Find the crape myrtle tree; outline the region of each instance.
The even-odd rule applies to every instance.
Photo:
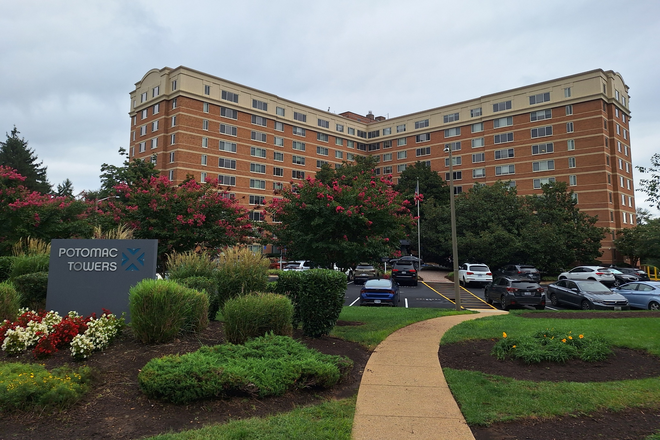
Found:
[[[0,165],[14,169],[19,174],[25,178],[21,184],[30,191],[35,191],[45,194],[51,192],[51,185],[48,181],[46,175],[47,167],[43,165],[43,161],[39,162],[34,150],[28,148],[28,142],[23,138],[18,138],[20,133],[15,126],[10,134],[6,134],[7,138],[5,142],[0,142]]]
[[[337,170],[325,169],[321,175],[323,180],[310,177],[285,189],[267,206],[267,211],[274,221],[269,227],[273,243],[285,249],[288,258],[311,260],[324,267],[332,267],[333,263],[344,270],[361,262],[375,262],[394,253],[399,245],[399,240],[405,238],[410,231],[414,220],[409,209],[409,202],[393,189],[391,176],[376,176],[372,171],[373,159],[366,158],[354,165],[346,164]]]
[[[57,238],[84,238],[91,235],[93,227],[88,218],[88,204],[68,196],[56,196],[33,191],[24,185],[27,179],[13,169],[0,165],[0,254],[9,254],[12,245],[21,239],[28,237],[37,238],[47,241]]]
[[[229,198],[227,191],[214,180],[209,179],[201,184],[192,179],[188,180],[180,185],[174,185],[166,176],[152,177],[128,184],[124,182],[116,185],[110,192],[106,200],[97,202],[93,208],[97,215],[99,223],[106,229],[122,224],[132,228],[136,239],[158,239],[159,262],[162,263],[165,255],[173,250],[179,252],[199,248],[211,250],[234,244],[250,242],[255,233],[253,226],[249,221],[247,212],[239,206],[237,201]]]

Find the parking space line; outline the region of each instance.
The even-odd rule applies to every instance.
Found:
[[[408,308],[408,299],[406,298],[404,298],[405,302],[405,308]]]
[[[353,306],[360,298],[359,297],[354,300],[356,301],[354,301],[350,304],[349,305],[349,306]]]
[[[450,299],[439,292],[428,284],[426,282],[422,281],[422,283],[428,287],[430,289],[445,299],[453,304],[455,304],[455,302]]]
[[[462,286],[460,286],[463,290],[471,295],[483,303],[487,305],[493,309],[498,309],[491,304],[488,304],[485,300],[476,295],[475,294],[464,287]]]

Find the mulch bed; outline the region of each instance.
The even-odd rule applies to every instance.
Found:
[[[248,396],[241,396],[223,400],[209,400],[186,405],[175,405],[148,399],[138,388],[137,373],[150,359],[170,354],[191,352],[203,345],[216,345],[225,341],[221,322],[212,322],[208,329],[199,335],[186,335],[169,344],[145,345],[136,341],[128,330],[104,352],[96,353],[85,363],[96,371],[95,380],[91,391],[79,402],[67,410],[41,413],[23,412],[2,415],[0,419],[0,438],[66,439],[79,438],[112,439],[135,439],[167,432],[174,432],[201,427],[205,425],[256,416],[262,416],[289,411],[298,407],[321,402],[325,400],[346,398],[356,394],[370,351],[358,344],[331,337],[323,337],[318,339],[306,338],[298,331],[293,336],[309,347],[327,354],[347,356],[353,360],[354,367],[348,378],[337,386],[329,390],[315,389],[291,392],[279,397],[259,399]],[[48,369],[72,362],[68,349],[38,362],[44,363]],[[19,357],[1,357],[0,362],[20,361],[25,362],[35,362],[30,353]]]
[[[517,360],[500,361],[490,354],[496,340],[475,340],[443,345],[439,348],[439,357],[442,367],[457,369],[480,371],[484,373],[531,381],[561,381],[586,382],[649,378],[660,376],[660,358],[643,351],[620,348],[613,348],[614,354],[605,361],[593,363],[574,360],[561,364],[547,362],[529,365]],[[640,440],[660,430],[660,404],[656,409],[629,409],[619,412],[603,411],[588,415],[571,415],[549,419],[531,419],[502,423],[495,423],[487,427],[471,427],[476,440],[501,440],[524,439],[544,440],[565,439],[621,439]],[[586,319],[595,317],[593,312],[548,312],[521,314],[525,318]],[[660,317],[660,312],[610,312],[598,314],[598,318]]]

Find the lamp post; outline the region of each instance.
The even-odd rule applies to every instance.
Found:
[[[458,272],[458,258],[457,243],[456,220],[455,212],[454,191],[453,160],[453,159],[451,146],[446,146],[444,151],[449,153],[450,196],[451,229],[452,241],[452,258],[453,262],[454,284],[455,304],[457,312],[461,310],[460,290]]]

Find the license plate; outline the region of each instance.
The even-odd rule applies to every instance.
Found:
[[[527,296],[531,296],[532,294],[532,292],[524,292],[524,295]]]
[[[376,304],[380,304],[381,302],[381,300],[374,300],[375,305]]]
[[[619,306],[615,306],[614,309],[616,311],[620,311],[623,309]]]
[[[402,271],[401,274],[404,275],[408,273],[406,271]]]

